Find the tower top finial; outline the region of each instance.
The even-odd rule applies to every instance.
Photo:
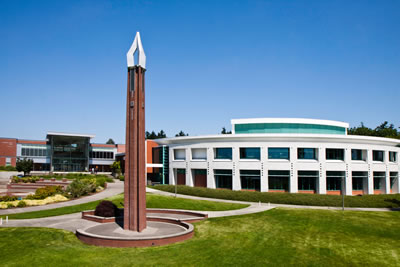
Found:
[[[135,66],[134,57],[136,50],[138,51],[138,62],[136,65],[143,67],[145,70],[146,66],[146,58],[143,47],[141,41],[140,34],[141,33],[137,32],[134,40],[128,52],[127,53],[127,65],[129,69],[129,67],[133,67]]]

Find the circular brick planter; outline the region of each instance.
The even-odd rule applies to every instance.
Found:
[[[208,218],[208,215],[200,213],[188,211],[175,210],[165,209],[147,209],[147,218],[169,218],[172,217],[173,220],[177,214],[179,218],[175,218],[180,220],[184,222],[191,223],[197,222]],[[82,219],[84,219],[100,223],[105,223],[114,222],[119,219],[122,220],[123,217],[102,217],[94,215],[94,210],[87,211],[82,211]],[[123,214],[122,210],[120,214]],[[167,215],[171,215],[170,217]]]
[[[159,246],[182,241],[189,239],[194,235],[194,227],[188,222],[197,222],[205,219],[209,216],[205,214],[194,212],[177,210],[161,209],[147,209],[147,228],[140,233],[132,231],[124,230],[122,226],[123,221],[123,217],[102,217],[94,215],[94,210],[82,212],[82,219],[93,221],[101,224],[82,229],[78,229],[76,232],[77,237],[83,242],[92,245],[114,247],[138,247]]]
[[[140,247],[159,246],[169,244],[186,240],[191,238],[194,233],[194,229],[193,225],[173,219],[165,218],[148,218],[147,223],[147,228],[140,233],[126,230],[123,230],[121,226],[114,222],[101,224],[84,229],[78,229],[76,232],[78,239],[87,244],[99,246],[116,247]]]

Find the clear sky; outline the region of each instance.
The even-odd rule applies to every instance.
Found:
[[[386,120],[400,127],[400,1],[346,1],[243,1],[191,1],[70,1],[36,1],[0,0],[0,136],[30,139],[44,139],[47,131],[71,132],[96,134],[95,142],[105,142],[110,137],[120,144],[125,142],[126,54],[134,38],[136,31],[140,31],[147,58],[146,87],[146,130],[163,130],[171,137],[181,130],[193,135],[218,134],[223,126],[230,130],[230,119],[260,117],[294,117],[336,120],[349,122],[352,127],[363,123],[372,128]]]

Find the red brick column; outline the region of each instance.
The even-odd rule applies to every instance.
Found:
[[[145,99],[144,76],[145,69],[140,66],[135,66],[128,69],[127,103],[126,130],[126,153],[125,158],[124,207],[124,229],[139,232],[146,228],[146,188],[145,165]]]

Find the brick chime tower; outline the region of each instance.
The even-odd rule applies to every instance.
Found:
[[[134,40],[127,54],[128,77],[127,88],[126,123],[126,144],[125,167],[124,198],[124,229],[134,231],[140,232],[146,228],[146,184],[145,169],[146,165],[145,158],[145,71],[146,57],[142,45],[139,32],[137,32]],[[137,62],[135,66],[135,52],[137,55]]]

